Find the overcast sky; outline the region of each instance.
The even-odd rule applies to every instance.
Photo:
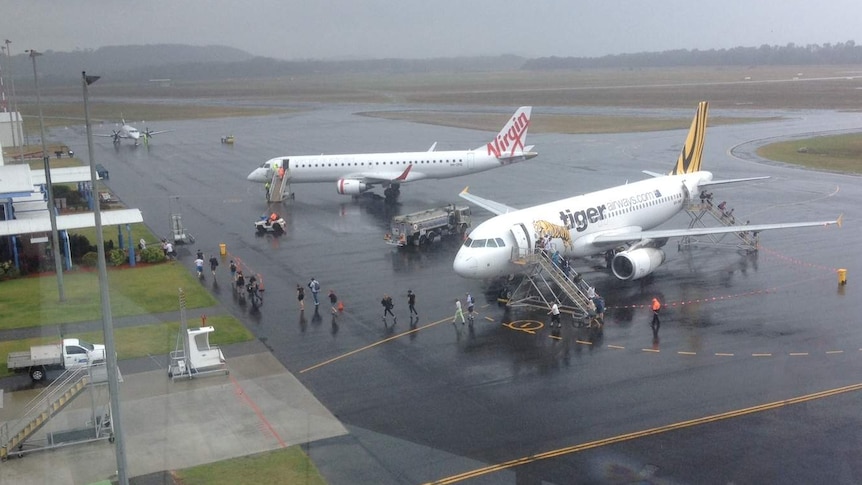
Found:
[[[413,58],[514,54],[529,57],[554,56],[592,56],[673,49],[705,49],[744,46],[835,43],[851,40],[861,43],[862,0],[599,0],[577,1],[553,0],[229,0],[0,0],[0,40],[11,39],[13,55],[26,49],[68,51],[111,45],[173,43],[232,46],[256,55],[285,59],[320,58],[324,59],[396,57]]]

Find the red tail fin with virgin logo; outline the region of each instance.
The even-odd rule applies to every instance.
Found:
[[[531,107],[527,106],[518,109],[503,128],[496,136],[493,140],[486,145],[488,155],[492,155],[499,159],[505,159],[519,157],[524,157],[531,147],[526,147],[525,144],[527,133],[530,123]]]

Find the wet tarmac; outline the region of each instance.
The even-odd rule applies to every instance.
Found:
[[[801,483],[857,483],[862,481],[859,392],[862,339],[854,280],[862,270],[857,252],[862,189],[857,176],[820,173],[757,160],[751,153],[761,139],[860,127],[862,114],[791,112],[781,121],[708,128],[704,165],[720,179],[770,174],[771,180],[715,189],[716,200],[726,200],[739,221],[766,222],[831,219],[843,213],[846,227],[765,232],[756,256],[712,247],[678,251],[674,240],[667,247],[668,261],[648,279],[621,283],[600,270],[599,259],[576,264],[609,304],[603,334],[565,326],[560,339],[551,338],[544,312],[504,312],[481,282],[461,279],[451,269],[457,241],[418,250],[396,250],[382,241],[392,215],[458,202],[461,189],[520,208],[645,177],[640,170],[665,171],[674,163],[685,131],[615,135],[529,135],[540,156],[528,162],[462,178],[403,185],[399,204],[389,208],[378,196],[353,199],[336,194],[335,184],[293,185],[296,199],[277,208],[289,225],[284,236],[255,236],[253,222],[268,211],[262,185],[246,182],[245,175],[262,162],[276,155],[421,150],[437,140],[439,150],[481,146],[493,133],[354,116],[375,106],[325,106],[289,116],[159,123],[149,128],[175,130],[155,137],[147,148],[96,140],[95,159],[110,171],[109,186],[126,205],[142,209],[145,221],[157,235],[170,236],[170,213],[179,213],[197,243],[180,248],[179,256],[192,272],[195,248],[214,254],[222,242],[248,272],[260,274],[266,288],[264,306],[254,312],[235,303],[227,285],[227,259],[223,259],[216,286],[210,277],[204,282],[352,433],[353,443],[340,439],[308,444],[307,450],[330,483],[340,484],[373,468],[376,483],[456,482],[481,483],[755,483],[785,481]],[[479,317],[472,329],[451,323],[455,300],[469,291],[477,296]],[[320,312],[307,296],[305,312],[299,312],[294,289],[315,277],[322,283]],[[646,304],[656,295],[666,303],[658,342],[653,340]],[[86,154],[86,139],[74,129],[60,135],[76,153]],[[397,323],[382,321],[382,294],[394,295]],[[346,306],[343,314],[332,318],[325,295],[332,288]],[[344,461],[339,452],[355,445],[369,451],[366,460]],[[417,292],[418,320],[408,318],[406,290]],[[835,269],[847,268],[850,284],[839,288]],[[664,227],[688,225],[683,213]],[[237,137],[233,147],[218,142],[227,133]],[[713,106],[712,117],[739,114]],[[491,215],[476,207],[474,225]]]

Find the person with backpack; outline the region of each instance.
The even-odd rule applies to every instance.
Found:
[[[209,261],[212,275],[215,276],[216,270],[216,269],[219,264],[218,260],[214,254],[209,258]]]
[[[393,324],[397,323],[397,318],[392,311],[394,304],[391,296],[384,294],[380,304],[384,307],[383,321],[386,322],[385,318],[386,318],[387,314],[393,316],[394,323]]]
[[[318,294],[320,290],[320,284],[313,276],[308,284],[309,289],[311,290],[315,306],[318,306],[319,304]]]

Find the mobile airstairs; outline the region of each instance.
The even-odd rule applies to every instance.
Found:
[[[511,293],[508,300],[507,306],[514,308],[521,307],[531,307],[548,311],[554,302],[558,302],[559,312],[570,314],[575,322],[579,323],[585,321],[589,315],[588,295],[591,286],[572,270],[573,278],[567,277],[561,269],[551,260],[546,251],[538,251],[521,248],[513,248],[512,262],[525,266],[524,276],[518,285]]]
[[[198,328],[188,329],[185,314],[185,294],[180,288],[180,309],[181,323],[177,338],[175,351],[170,352],[170,362],[167,375],[173,380],[182,379],[191,379],[201,376],[218,373],[229,374],[226,361],[220,347],[209,344],[209,334],[216,330],[211,326],[202,326]]]
[[[290,189],[290,180],[291,178],[289,170],[285,172],[283,179],[279,175],[277,170],[273,172],[270,182],[270,188],[267,197],[267,202],[281,202],[287,198],[293,198],[293,194]],[[287,163],[285,160],[281,163]]]
[[[744,224],[738,224],[732,209],[728,212],[725,207],[713,205],[710,193],[708,198],[703,196],[700,203],[690,201],[684,209],[691,219],[689,229],[704,227],[709,227],[704,223],[704,219],[711,217],[724,226],[739,226],[740,232],[717,234],[710,234],[702,236],[686,236],[679,239],[678,250],[692,246],[710,246],[737,250],[749,253],[758,251],[759,237],[756,232],[747,231]]]
[[[104,361],[85,366],[80,366],[67,370],[24,406],[24,411],[17,421],[11,421],[0,424],[0,460],[4,461],[13,455],[20,457],[30,452],[107,439],[113,443],[114,431],[107,381],[106,365]],[[90,399],[89,407],[83,406],[73,409],[68,407],[78,396],[89,395]],[[69,428],[70,424],[83,417],[85,426],[76,428]]]

